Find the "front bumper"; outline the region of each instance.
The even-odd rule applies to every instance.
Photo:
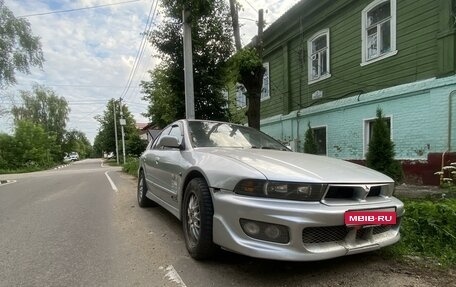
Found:
[[[399,228],[401,218],[404,212],[403,203],[394,197],[387,198],[382,202],[369,202],[346,205],[328,205],[318,202],[304,202],[259,198],[237,195],[228,191],[218,191],[213,194],[214,213],[213,222],[213,239],[216,244],[230,251],[253,257],[269,259],[296,261],[310,261],[321,260],[375,250],[396,243],[400,238]],[[395,208],[398,220],[395,226],[375,226],[361,229],[352,227],[344,227],[344,213],[349,210],[380,209]],[[290,241],[284,244],[255,239],[245,234],[240,224],[240,218],[288,226]]]

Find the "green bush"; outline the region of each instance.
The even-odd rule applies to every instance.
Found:
[[[400,242],[392,247],[392,251],[396,252],[402,255],[415,255],[435,260],[439,263],[445,266],[456,266],[456,199],[442,199],[435,202],[430,200],[404,200],[406,212],[402,220],[401,232],[402,238]]]
[[[132,157],[128,157],[126,160],[125,164],[122,165],[122,170],[127,173],[134,176],[137,176],[137,174],[139,166],[139,158]]]
[[[366,156],[366,163],[368,167],[383,173],[391,177],[397,182],[401,182],[403,178],[403,172],[400,163],[394,159],[395,155],[395,145],[391,140],[389,128],[383,114],[382,110],[378,108],[376,113],[377,117],[374,122],[373,126],[372,137],[369,144]]]
[[[305,134],[304,148],[304,152],[306,153],[313,154],[317,154],[318,152],[318,148],[316,140],[314,134],[314,132],[311,127],[310,122],[308,122],[308,128]]]

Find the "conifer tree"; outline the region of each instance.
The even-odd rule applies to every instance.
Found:
[[[314,131],[312,129],[310,125],[310,122],[308,122],[308,128],[305,134],[304,151],[306,153],[313,154],[317,154],[318,152],[318,148],[316,140],[314,135]]]
[[[383,116],[382,110],[379,107],[376,112],[377,117],[374,122],[373,125],[372,137],[369,143],[368,151],[366,155],[366,162],[367,166],[391,177],[397,182],[402,179],[402,170],[400,164],[394,159],[395,155],[394,144],[391,139],[390,135],[390,131],[386,120]]]

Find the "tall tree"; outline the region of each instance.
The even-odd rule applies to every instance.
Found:
[[[175,93],[171,78],[173,77],[172,68],[162,63],[156,67],[153,71],[149,71],[151,81],[141,83],[143,92],[145,94],[144,99],[150,102],[146,116],[152,117],[154,123],[159,127],[163,127],[177,118],[184,113],[185,115],[185,105],[182,105],[181,100]]]
[[[258,18],[258,35],[253,40],[250,46],[244,49],[238,50],[236,54],[232,59],[232,63],[234,63],[234,67],[235,79],[245,87],[248,100],[248,104],[246,114],[248,121],[248,125],[259,130],[260,128],[260,115],[261,95],[265,70],[263,66],[263,29],[265,24],[263,20],[263,8],[258,11],[259,20]]]
[[[39,85],[34,86],[32,91],[21,91],[22,104],[19,106],[13,106],[12,112],[16,126],[20,121],[27,121],[36,125],[40,125],[48,135],[54,137],[54,145],[51,151],[52,158],[55,163],[61,160],[62,154],[61,148],[65,132],[65,128],[67,123],[70,110],[68,103],[64,97],[59,97],[53,90]]]
[[[106,108],[102,115],[95,116],[95,119],[99,122],[100,126],[99,131],[95,139],[94,145],[97,152],[115,152],[116,145],[115,138],[114,111],[114,105],[115,107],[117,124],[118,132],[119,138],[118,136],[119,152],[121,149],[121,142],[119,118],[120,118],[120,107],[118,101],[111,99],[107,104]],[[128,144],[128,140],[138,134],[138,132],[135,125],[135,121],[127,106],[123,105],[122,108],[123,116],[126,121],[126,125],[124,126],[125,140]],[[126,145],[126,150],[130,149]]]
[[[17,168],[24,165],[42,166],[41,167],[49,166],[54,162],[51,151],[55,148],[55,138],[44,130],[45,129],[40,125],[26,120],[22,120],[17,123],[14,136],[15,146],[11,148],[14,150],[15,157],[14,162]]]
[[[13,165],[17,164],[15,160],[16,156],[13,149],[16,145],[14,137],[7,134],[1,133],[0,134],[0,170],[6,169],[10,169]]]
[[[26,19],[20,18],[16,18],[12,12],[6,7],[3,0],[0,0],[0,84],[0,88],[16,83],[16,71],[26,73],[30,73],[30,66],[36,66],[41,67],[44,60],[39,37],[32,35],[30,24]]]
[[[257,48],[248,47],[241,50],[234,55],[231,60],[232,66],[232,70],[235,74],[236,81],[245,86],[248,100],[248,105],[246,113],[248,120],[248,125],[256,129],[260,130],[260,113],[261,97],[263,78],[265,71],[260,55]]]
[[[159,51],[160,58],[163,60],[157,71],[151,72],[151,81],[141,83],[145,97],[151,102],[147,115],[155,122],[162,126],[174,120],[185,117],[184,68],[183,63],[182,14],[184,5],[191,10],[194,79],[195,113],[196,118],[204,119],[227,120],[228,116],[227,107],[227,102],[223,95],[225,88],[225,79],[228,72],[226,62],[233,52],[231,19],[228,8],[224,0],[209,1],[205,0],[194,1],[172,0],[163,0],[163,4],[165,11],[166,17],[162,24],[149,35],[149,41]],[[160,109],[157,105],[161,107],[172,107],[172,109]]]
[[[51,89],[36,84],[31,91],[21,91],[22,105],[20,106],[13,106],[12,111],[13,116],[16,123],[22,120],[27,120],[33,123],[42,125],[46,132],[51,132],[55,133],[58,143],[61,144],[62,142],[70,110],[68,103],[64,97],[60,97]]]
[[[76,130],[72,130],[65,133],[62,147],[62,151],[68,153],[73,151],[78,152],[79,155],[81,159],[84,158],[88,157],[91,153],[92,151],[92,147],[89,140],[88,140],[86,136],[83,132]]]

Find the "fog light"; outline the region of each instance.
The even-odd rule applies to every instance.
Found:
[[[278,227],[274,225],[270,225],[266,227],[264,232],[266,236],[272,239],[277,239],[280,235],[280,231]]]
[[[260,228],[257,223],[250,221],[248,221],[244,223],[243,228],[245,232],[249,235],[256,235],[260,233]]]
[[[289,242],[289,230],[287,226],[263,222],[244,219],[240,219],[240,224],[245,234],[253,238],[261,240],[274,242],[278,243],[282,243],[284,244]]]

